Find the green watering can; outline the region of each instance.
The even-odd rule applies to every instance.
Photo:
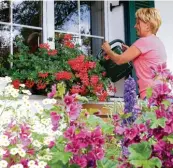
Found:
[[[100,50],[97,56],[97,58],[98,58],[101,65],[105,68],[107,77],[111,77],[110,78],[112,82],[116,82],[123,78],[124,77],[129,76],[127,75],[131,74],[133,67],[131,62],[120,65],[118,65],[110,59],[109,60],[105,60],[104,58],[105,54],[103,50]],[[123,51],[120,45],[115,45],[112,49],[115,53],[120,54],[124,53],[123,52]],[[116,39],[114,40],[109,43],[110,45],[111,46],[115,44],[116,43],[122,43],[120,44],[124,43],[123,41],[119,39]]]

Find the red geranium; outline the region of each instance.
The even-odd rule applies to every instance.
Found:
[[[19,89],[21,82],[20,84],[20,80],[16,79],[17,80],[13,80],[12,83],[15,89]]]

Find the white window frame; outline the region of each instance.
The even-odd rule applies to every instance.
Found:
[[[15,1],[9,1],[10,3],[10,22],[4,22],[0,21],[0,25],[3,25],[10,26],[10,54],[13,54],[13,27],[15,26],[23,28],[27,28],[31,29],[42,30],[43,32],[43,27],[39,27],[26,25],[18,24],[13,23],[13,12],[12,3]],[[46,1],[43,1],[43,5],[45,2]]]
[[[55,47],[54,41],[55,37],[55,33],[57,32],[61,33],[65,33],[69,34],[76,35],[79,37],[79,43],[81,46],[81,37],[87,37],[101,39],[105,39],[105,37],[103,36],[90,35],[86,34],[81,34],[80,31],[80,0],[76,0],[78,1],[78,7],[79,29],[79,33],[76,33],[67,31],[55,30],[54,11],[54,0],[44,0],[42,1],[43,5],[43,20],[42,27],[31,26],[27,25],[17,24],[13,23],[13,14],[12,5],[13,1],[10,1],[10,22],[4,22],[0,21],[0,24],[10,26],[10,54],[13,54],[13,27],[15,26],[23,28],[26,28],[40,30],[44,33],[42,33],[43,37],[43,43],[48,43],[50,46],[50,48],[54,49]],[[106,10],[105,1],[104,2],[104,11]],[[52,41],[49,41],[48,38],[52,38]],[[106,29],[106,27],[104,24],[103,27],[104,25]],[[103,18],[106,19],[106,18],[107,17]],[[106,36],[106,31],[105,34]]]
[[[105,37],[103,36],[90,35],[86,34],[81,34],[80,31],[81,26],[80,21],[80,0],[77,0],[78,4],[78,11],[79,33],[76,33],[68,31],[55,30],[54,15],[54,0],[45,0],[47,1],[42,1],[44,2],[43,5],[44,8],[43,9],[43,38],[45,41],[43,42],[49,43],[52,49],[53,47],[54,49],[55,45],[54,43],[47,40],[47,39],[51,37],[53,39],[55,38],[55,34],[56,32],[61,33],[65,33],[69,34],[76,35],[79,37],[79,45],[81,45],[81,37],[88,37],[101,39],[105,39]],[[104,3],[105,4],[105,0]],[[105,5],[104,6],[105,9]],[[105,26],[104,24],[103,26]]]

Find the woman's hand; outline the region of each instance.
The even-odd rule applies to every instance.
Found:
[[[104,51],[104,52],[108,54],[111,50],[111,47],[107,41],[103,43],[102,48]]]
[[[124,51],[128,49],[130,47],[122,43],[122,50]]]

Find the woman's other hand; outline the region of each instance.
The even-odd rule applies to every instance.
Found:
[[[102,48],[104,51],[104,52],[108,54],[111,50],[111,47],[107,41],[103,43]]]

